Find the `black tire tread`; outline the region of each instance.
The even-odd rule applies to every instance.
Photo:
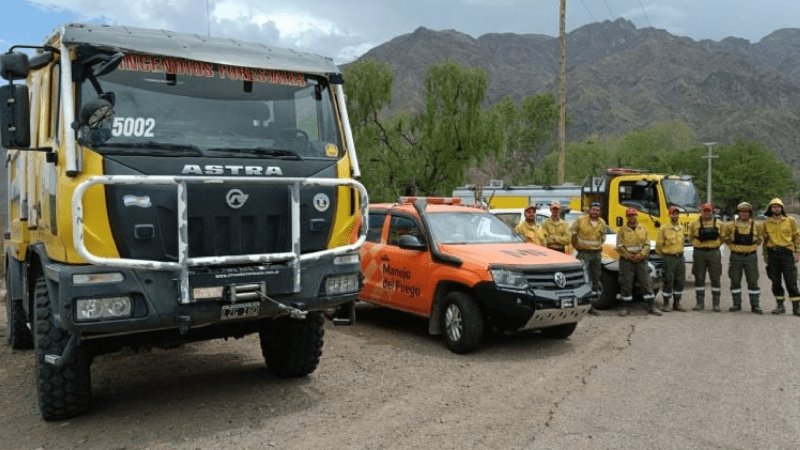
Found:
[[[35,339],[37,382],[40,410],[43,419],[48,421],[72,418],[87,413],[91,407],[91,381],[90,372],[91,358],[79,345],[60,368],[45,362],[45,355],[50,354],[61,355],[69,340],[70,336],[68,332],[54,325],[46,281],[43,277],[36,280],[34,293],[35,311]]]
[[[618,273],[605,270],[601,270],[601,287],[602,287],[600,295],[592,302],[592,305],[595,309],[602,310],[612,307],[616,300],[617,295],[619,291]]]
[[[7,324],[7,329],[6,333],[8,342],[12,349],[19,350],[28,350],[34,348],[33,336],[28,326],[28,322],[24,312],[23,305],[21,300],[12,300],[8,292],[6,294]]]
[[[455,291],[449,293],[445,296],[442,311],[441,324],[443,339],[449,350],[458,354],[464,354],[472,352],[479,346],[483,339],[484,327],[482,314],[474,298],[470,295],[463,292]],[[454,304],[460,309],[462,320],[462,332],[461,337],[458,341],[454,341],[450,338],[446,328],[446,311],[450,304]]]
[[[294,378],[306,376],[316,370],[322,353],[324,331],[323,327],[324,319],[322,312],[309,312],[305,319],[299,320],[288,317],[281,317],[263,326],[259,334],[263,357],[269,370],[278,377],[287,378]]]

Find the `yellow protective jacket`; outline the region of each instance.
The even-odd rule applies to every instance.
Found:
[[[662,256],[666,254],[671,255],[679,255],[683,254],[684,248],[684,230],[682,225],[671,223],[660,228],[657,236],[655,249],[658,254]]]
[[[602,250],[602,246],[605,238],[605,233],[607,226],[605,222],[602,218],[598,218],[596,224],[592,224],[591,218],[588,215],[580,217],[574,221],[570,230],[572,237],[572,244],[578,251],[597,251]]]
[[[636,229],[632,228],[626,224],[617,232],[616,248],[621,257],[631,260],[631,256],[637,254],[645,258],[649,255],[650,249],[650,243],[649,234],[646,228],[642,224],[637,224]]]
[[[691,223],[689,232],[693,246],[698,248],[711,249],[719,248],[722,244],[722,229],[723,223],[713,218],[709,221],[705,221],[702,217],[696,221]],[[705,240],[700,239],[703,228],[710,231],[716,227],[718,236],[715,239]]]
[[[536,223],[531,224],[523,220],[515,227],[514,231],[521,236],[528,242],[538,245],[544,245],[544,239],[540,228]]]
[[[800,252],[800,231],[794,218],[786,216],[780,216],[781,220],[776,222],[773,218],[768,218],[764,223],[765,236],[764,239],[764,248],[782,247],[790,250],[794,252]]]
[[[723,226],[723,241],[729,247],[732,252],[741,253],[750,253],[756,251],[758,247],[762,242],[764,238],[764,226],[751,219],[746,221],[736,220]]]
[[[546,218],[541,225],[541,229],[544,240],[544,244],[549,247],[561,247],[557,250],[562,250],[571,244],[571,236],[568,224],[562,219],[553,220],[550,218]]]

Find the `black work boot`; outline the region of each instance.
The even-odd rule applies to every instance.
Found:
[[[671,311],[670,306],[670,299],[671,297],[662,296],[662,301],[663,305],[661,309],[662,312],[669,312]]]
[[[758,294],[750,294],[750,299],[751,311],[754,313],[759,314],[763,314],[763,310],[760,306],[760,299]]]
[[[629,302],[624,300],[622,308],[619,313],[619,316],[628,316],[630,313]]]
[[[692,309],[695,311],[700,311],[704,310],[704,296],[698,295],[696,301],[696,306]]]
[[[673,309],[674,311],[685,312],[686,310],[680,306],[681,295],[675,295],[674,298],[673,305]]]
[[[792,305],[793,315],[796,316],[800,316],[800,301],[791,301]]]
[[[733,304],[733,306],[728,310],[731,312],[737,312],[742,310],[742,301],[741,294],[732,294]]]
[[[720,306],[720,294],[712,294],[712,299],[713,311],[715,312],[719,312],[721,311]]]
[[[661,311],[655,307],[655,303],[652,299],[646,301],[648,313],[654,315],[659,316],[663,315]]]
[[[771,311],[772,314],[776,314],[776,315],[780,314],[784,314],[786,312],[784,306],[784,301],[782,300],[776,300],[776,304],[777,304],[776,308]]]

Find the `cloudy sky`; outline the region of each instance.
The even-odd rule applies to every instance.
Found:
[[[260,0],[3,0],[0,18],[0,51],[14,44],[37,44],[59,24],[76,21],[135,26],[229,37],[312,52],[333,57],[337,63],[344,63],[399,35],[409,33],[422,26],[435,30],[453,29],[475,37],[494,32],[529,33],[558,36],[560,0],[410,0],[400,1],[368,0],[306,0],[297,2]],[[729,36],[744,38],[754,43],[779,28],[800,28],[800,0],[567,0],[567,32],[589,23],[625,18],[633,22],[637,28],[654,27],[697,40],[706,39],[719,40]]]

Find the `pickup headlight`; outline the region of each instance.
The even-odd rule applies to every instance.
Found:
[[[81,321],[124,318],[132,316],[132,302],[130,297],[126,296],[111,297],[84,299],[80,299],[76,301],[76,320]]]
[[[528,289],[529,285],[527,280],[522,272],[505,269],[491,269],[490,272],[497,287],[518,290],[524,290]]]

